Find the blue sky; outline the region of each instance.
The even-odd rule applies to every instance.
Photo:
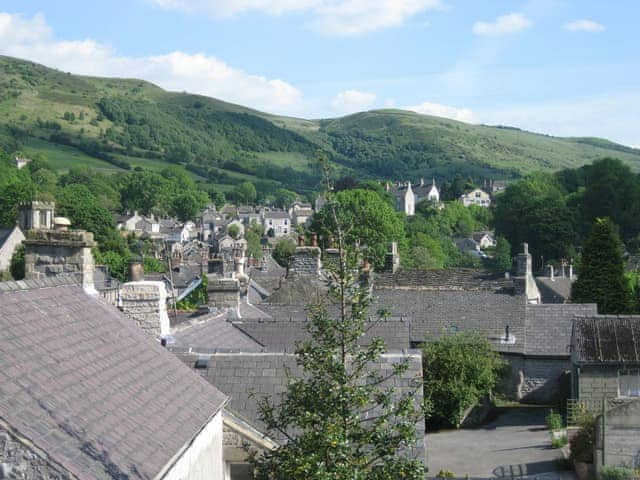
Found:
[[[331,117],[368,109],[391,107],[444,116],[468,122],[510,125],[548,134],[571,136],[601,136],[627,145],[640,146],[640,61],[638,57],[640,2],[636,0],[367,0],[116,0],[105,2],[78,0],[0,0],[0,53],[30,59],[73,73],[144,78],[170,90],[200,93],[270,112],[310,118]]]

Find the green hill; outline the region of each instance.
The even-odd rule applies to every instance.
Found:
[[[84,164],[107,171],[137,168],[159,169],[169,164],[180,164],[198,178],[224,187],[248,179],[263,187],[274,188],[281,185],[304,193],[318,189],[320,172],[315,160],[320,150],[334,162],[343,173],[361,178],[414,179],[419,176],[445,178],[457,172],[475,177],[510,178],[535,170],[552,170],[579,166],[605,156],[615,156],[640,171],[640,151],[597,138],[559,138],[535,134],[511,128],[474,125],[397,110],[370,111],[340,118],[315,121],[271,115],[199,95],[168,92],[148,82],[132,79],[97,78],[73,75],[22,60],[0,56],[0,149],[24,151],[26,155],[43,154],[56,169],[64,170],[75,164]]]

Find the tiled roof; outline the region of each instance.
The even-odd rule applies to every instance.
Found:
[[[148,337],[115,308],[98,298],[87,296],[80,287],[70,286],[5,292],[0,294],[0,329],[2,336],[0,347],[0,417],[77,478],[108,479],[114,478],[153,479],[195,436],[225,402],[225,395],[184,368],[180,361]]]
[[[265,346],[270,351],[294,351],[296,343],[310,338],[307,329],[308,322],[304,319],[288,320],[249,320],[243,319],[233,323],[233,325]],[[366,333],[361,340],[361,344],[366,344],[375,338],[383,338],[388,350],[401,350],[409,348],[409,333],[410,325],[408,321],[400,319],[388,319],[368,322],[366,326]]]
[[[527,305],[526,312],[525,351],[527,355],[561,355],[570,356],[570,351],[572,325],[574,316],[588,316],[597,314],[597,304],[540,304],[542,305]]]
[[[82,285],[82,278],[81,274],[74,274],[70,273],[37,279],[0,282],[0,293],[19,290],[23,290],[39,288],[43,288],[59,286]]]
[[[535,279],[541,295],[543,303],[563,303],[569,299],[571,295],[571,291],[572,281],[566,277],[557,277],[552,281],[550,277],[535,277]]]
[[[0,228],[0,246],[1,248],[3,244],[13,231],[15,227],[13,228]]]
[[[251,337],[233,325],[226,319],[226,315],[224,313],[216,315],[212,314],[192,320],[191,325],[183,326],[171,334],[175,340],[175,347],[191,348],[195,351],[210,351],[220,349],[227,349],[247,352],[260,351],[263,346]]]
[[[578,317],[574,320],[572,344],[574,361],[578,363],[613,364],[640,364],[640,316],[601,316]]]
[[[274,404],[279,404],[283,395],[287,390],[287,370],[294,376],[302,376],[301,367],[297,365],[295,355],[284,353],[214,353],[208,359],[208,368],[199,370],[204,378],[230,396],[229,408],[246,418],[259,429],[265,433],[265,428],[259,417],[258,402],[261,398],[268,397]],[[381,355],[372,368],[387,373],[393,364],[408,359],[410,368],[400,377],[392,377],[382,385],[396,388],[397,398],[406,393],[416,379],[422,379],[421,355],[416,351]],[[425,462],[424,422],[420,421],[417,425],[419,443],[412,453],[417,458]],[[178,356],[187,364],[193,367],[200,356],[185,353]]]
[[[401,269],[394,274],[390,273],[379,273],[374,276],[374,285],[379,288],[407,288],[431,290],[486,290],[509,289],[513,286],[512,281],[505,279],[503,275],[498,275],[490,272],[461,268],[457,269],[415,270]]]
[[[509,352],[524,352],[525,320],[525,300],[523,296],[507,294],[501,291],[479,290],[435,290],[375,289],[374,294],[378,297],[372,309],[388,308],[394,316],[408,317],[411,321],[410,334],[411,342],[421,342],[439,338],[443,333],[456,332],[474,332],[494,340],[498,350]],[[509,326],[510,337],[514,337],[515,342],[500,343],[500,339],[505,335],[506,326]]]

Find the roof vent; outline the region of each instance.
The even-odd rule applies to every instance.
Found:
[[[196,361],[194,365],[195,370],[196,369],[208,369],[210,357],[205,355],[200,355]]]

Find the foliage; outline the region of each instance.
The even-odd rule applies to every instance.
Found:
[[[143,257],[144,272],[149,273],[163,273],[167,271],[167,264],[151,256],[148,255]]]
[[[107,266],[109,274],[121,282],[127,282],[129,253],[123,255],[119,252],[111,250],[107,250],[103,251],[99,249],[93,249],[93,254],[96,265],[103,265]]]
[[[449,470],[445,470],[441,469],[436,476],[436,478],[455,478],[455,474],[451,471]]]
[[[284,268],[288,268],[289,263],[290,259],[295,253],[296,245],[294,241],[288,238],[283,238],[278,241],[272,251],[272,256],[277,263]]]
[[[371,190],[352,189],[340,191],[334,194],[338,215],[335,219],[327,205],[314,215],[310,229],[312,231],[321,234],[325,240],[335,237],[337,222],[345,226],[345,243],[366,245],[367,251],[367,256],[376,269],[383,269],[386,251],[390,242],[404,243],[405,239],[404,225],[399,215],[389,203],[377,193]]]
[[[601,480],[629,480],[633,479],[638,478],[636,471],[632,468],[624,466],[602,466],[599,472]]]
[[[551,409],[547,415],[545,419],[547,426],[549,430],[554,431],[559,430],[563,428],[563,423],[562,416],[558,413]]]
[[[490,394],[497,383],[503,362],[487,340],[476,334],[456,334],[444,335],[438,340],[426,344],[423,349],[424,397],[433,404],[433,419],[435,424],[459,426],[462,420],[462,415],[465,410],[475,404],[483,397]]]
[[[70,184],[60,189],[56,199],[56,210],[57,214],[67,217],[71,220],[73,228],[82,229],[92,232],[98,242],[102,242],[108,239],[113,233],[115,229],[115,222],[112,215],[107,209],[103,207],[95,196],[85,185],[77,184]]]
[[[591,463],[593,462],[593,451],[595,443],[595,418],[592,414],[583,413],[580,418],[578,424],[580,428],[576,434],[570,439],[570,457],[573,461]]]
[[[251,204],[255,202],[257,198],[257,193],[256,188],[253,183],[249,182],[243,182],[236,187],[231,193],[236,202],[241,203],[247,204]]]
[[[568,444],[569,443],[566,435],[561,435],[563,436],[552,438],[551,442],[552,448],[556,449],[561,448]]]
[[[206,305],[208,301],[207,287],[208,280],[206,275],[202,277],[202,283],[186,297],[180,301],[176,302],[176,308],[182,310],[193,310],[197,308],[202,305]]]
[[[543,256],[546,260],[559,259],[570,256],[570,248],[576,241],[575,219],[567,205],[561,186],[553,176],[542,174],[535,174],[508,186],[504,192],[497,198],[495,217],[496,235],[505,237],[510,243],[513,256],[523,243],[528,243],[530,251],[538,257]]]
[[[9,270],[13,279],[16,280],[22,280],[25,276],[25,248],[23,244],[20,244],[15,250],[12,256],[10,263],[10,268]]]
[[[287,391],[278,407],[265,398],[260,403],[260,416],[270,432],[285,436],[288,440],[273,451],[251,457],[256,480],[294,479],[339,480],[370,480],[395,478],[424,479],[424,467],[421,461],[407,457],[407,450],[417,440],[416,425],[422,414],[417,404],[418,381],[413,390],[396,399],[393,387],[386,387],[384,381],[408,371],[407,361],[395,363],[386,378],[376,366],[376,361],[385,350],[383,340],[374,338],[368,346],[358,345],[366,331],[366,314],[370,299],[365,285],[359,285],[350,273],[356,264],[354,254],[346,251],[340,223],[336,222],[340,256],[339,271],[335,272],[331,286],[332,297],[338,308],[338,318],[333,318],[322,301],[308,306],[310,339],[299,344],[296,349],[296,361],[302,371],[299,378],[289,374]]]
[[[262,224],[256,223],[252,223],[245,231],[244,237],[247,242],[247,252],[250,257],[254,259],[261,259],[263,254],[261,240],[264,234],[264,228]]]
[[[631,307],[631,293],[629,285],[625,277],[621,243],[615,227],[609,219],[596,219],[591,232],[585,241],[581,256],[580,268],[578,278],[572,285],[571,296],[572,301],[576,303],[597,303],[599,313],[624,313],[629,311]]]
[[[228,235],[232,238],[234,239],[238,239],[240,232],[240,227],[236,224],[232,224],[228,226],[227,231]]]
[[[513,258],[511,254],[511,246],[506,238],[499,236],[496,240],[496,246],[494,254],[493,265],[494,270],[501,272],[506,272],[511,270],[513,263]]]

